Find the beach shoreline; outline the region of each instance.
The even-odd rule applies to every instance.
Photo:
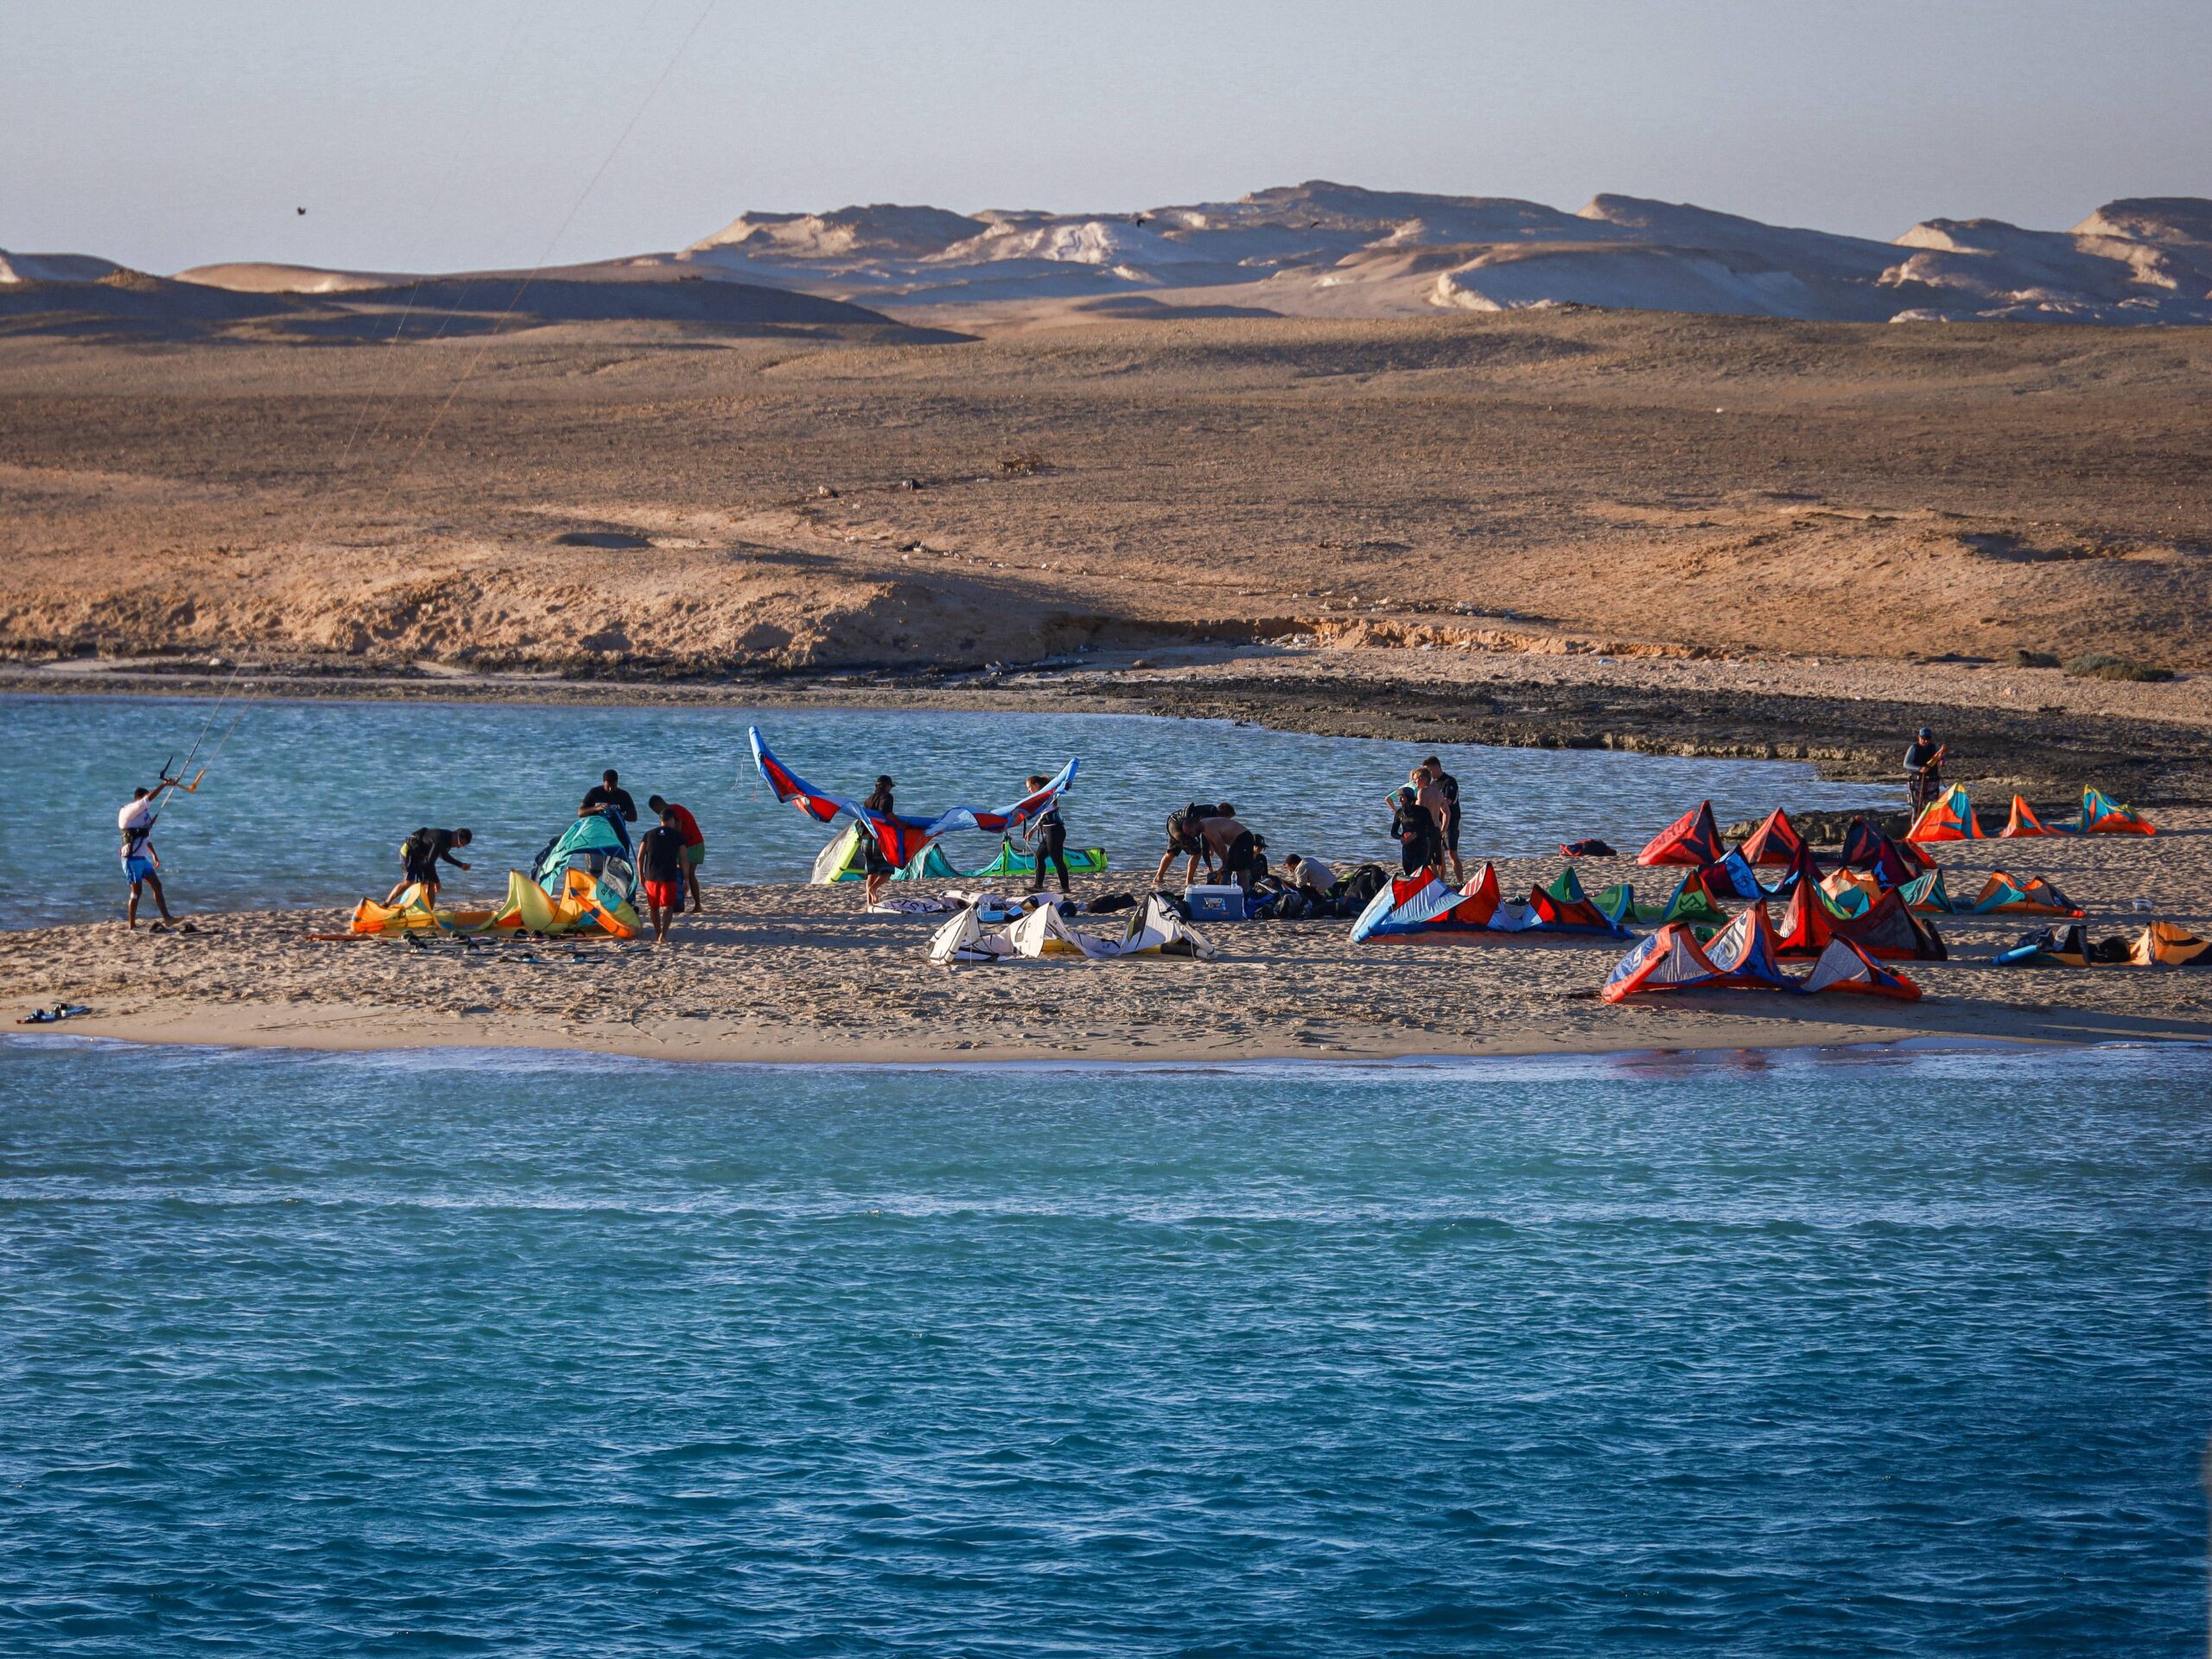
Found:
[[[194,916],[191,934],[100,922],[0,932],[0,1007],[11,1020],[38,1008],[79,1002],[93,1013],[41,1029],[139,1041],[346,1050],[464,1046],[569,1050],[611,1057],[747,1062],[909,1064],[1050,1059],[1180,1062],[1804,1048],[1923,1037],[2030,1045],[2212,1040],[2212,975],[2187,969],[2003,969],[1989,957],[2051,918],[2015,914],[1934,916],[1949,959],[1897,964],[1925,993],[1920,1001],[1732,991],[1602,1001],[1599,990],[1627,946],[1619,940],[1570,935],[1351,939],[1346,921],[1255,921],[1205,928],[1218,957],[932,966],[925,947],[944,916],[863,913],[856,886],[710,885],[702,916],[682,918],[664,947],[594,935],[406,941],[346,937],[346,911],[300,908]],[[2212,811],[2177,810],[2162,835],[1947,843],[1936,849],[1952,893],[1970,897],[1994,868],[2048,877],[2082,906],[2092,938],[2130,936],[2155,918],[2212,935]],[[1504,890],[1522,893],[1567,868],[1556,857],[1497,860]],[[1083,899],[1143,885],[1119,873],[1076,880]],[[1581,869],[1586,882],[1634,873],[1623,863]],[[953,883],[917,881],[902,896],[938,895]],[[2144,893],[2157,895],[2156,916],[2134,908]]]

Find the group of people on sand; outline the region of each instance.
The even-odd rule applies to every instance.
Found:
[[[1433,753],[1409,772],[1407,784],[1391,794],[1391,833],[1400,846],[1402,873],[1409,876],[1426,871],[1459,886],[1465,880],[1460,850],[1463,817],[1459,782]],[[645,804],[655,822],[636,841],[637,864],[647,918],[656,942],[664,940],[676,916],[704,909],[700,879],[705,839],[693,812],[656,793]],[[1175,859],[1185,858],[1185,883],[1196,883],[1202,865],[1209,879],[1251,889],[1268,871],[1265,839],[1240,821],[1233,803],[1192,803],[1168,816],[1167,848],[1155,869],[1154,887],[1164,886]],[[118,814],[123,873],[129,886],[128,923],[136,928],[143,893],[150,893],[161,918],[156,928],[173,925],[151,837],[165,797],[183,785],[164,774],[154,786],[140,786]],[[472,868],[456,852],[473,844],[471,829],[424,827],[414,830],[400,845],[403,875],[386,897],[392,905],[410,886],[421,888],[424,902],[435,906],[441,886],[440,866]],[[1065,824],[1057,801],[1030,825],[1034,865],[1031,892],[1043,892],[1048,865],[1056,869],[1060,893],[1070,893]],[[1948,749],[1923,726],[1904,756],[1911,811],[1916,816],[1942,791],[1942,766]],[[582,798],[576,817],[612,814],[626,825],[638,822],[638,807],[613,767]],[[1283,885],[1313,897],[1326,896],[1339,884],[1337,870],[1320,859],[1293,853],[1282,867]],[[875,906],[897,870],[870,834],[859,836],[868,906]],[[894,779],[883,774],[863,804],[874,815],[895,816]],[[1034,792],[1050,780],[1031,774],[1026,786]]]
[[[657,943],[664,939],[676,915],[697,912],[704,908],[699,874],[704,855],[704,838],[695,816],[686,806],[654,794],[646,804],[655,823],[635,839],[636,862],[646,916]],[[435,907],[440,892],[442,863],[466,871],[473,867],[455,854],[473,842],[471,829],[424,827],[411,832],[400,845],[403,875],[386,896],[385,904],[393,905],[410,887],[419,887],[423,902]],[[634,798],[620,785],[619,771],[609,767],[582,798],[575,817],[607,816],[626,826],[638,823],[639,812]]]

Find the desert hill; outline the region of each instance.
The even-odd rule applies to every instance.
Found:
[[[795,290],[958,329],[1141,318],[1241,315],[1383,318],[1566,305],[1852,321],[1988,321],[2190,324],[2212,321],[2212,202],[2187,197],[2107,202],[2069,231],[2030,230],[1988,219],[1929,219],[1885,241],[1765,223],[1698,207],[1601,193],[1573,213],[1526,200],[1381,191],[1319,181],[1258,191],[1237,200],[1100,214],[990,209],[969,214],[923,205],[873,204],[819,213],[748,212],[684,248],[569,268],[575,282],[655,282],[700,277]],[[238,291],[337,295],[418,280],[385,274],[238,262],[194,268],[181,279]],[[438,280],[465,283],[511,273],[465,273]]]
[[[914,329],[859,305],[783,287],[762,286],[655,267],[623,264],[417,277],[316,271],[300,267],[229,266],[165,279],[78,256],[0,257],[19,273],[0,285],[0,334],[155,339],[249,338],[302,341],[390,340],[412,323],[414,337],[462,337],[566,324],[617,323],[680,326],[728,335],[820,329],[914,341],[956,339],[957,335]]]
[[[239,332],[207,346],[0,339],[0,649],[23,656],[268,651],[359,668],[441,663],[634,676],[980,664],[1197,639],[1486,645],[1599,654],[1787,652],[1828,658],[2109,655],[2184,671],[2212,668],[2212,331],[1962,324],[1940,330],[1619,311],[1430,311],[1413,320],[1189,319],[1008,332],[944,345],[868,331],[690,336],[592,321],[524,330],[453,351],[314,351]],[[196,288],[205,302],[328,303]]]

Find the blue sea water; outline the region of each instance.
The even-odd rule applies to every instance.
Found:
[[[448,1052],[373,1057],[153,1049],[51,1040],[0,1044],[0,1652],[12,1654],[1597,1655],[2183,1655],[2204,1650],[2205,1506],[2197,1478],[2212,1393],[2212,1145],[2205,1051],[1744,1056],[1249,1069],[772,1070]]]
[[[1163,846],[1166,814],[1191,798],[1230,799],[1283,855],[1381,856],[1393,853],[1383,796],[1432,746],[1337,739],[1141,716],[235,700],[214,716],[211,749],[241,706],[245,717],[199,791],[170,805],[155,837],[175,900],[194,909],[348,903],[397,879],[397,844],[417,824],[471,827],[473,874],[449,873],[448,899],[498,898],[508,868],[526,866],[607,766],[617,767],[641,807],[654,791],[688,804],[702,822],[710,881],[804,880],[830,830],[775,803],[750,763],[745,729],[757,721],[779,757],[817,786],[861,798],[880,772],[897,779],[902,810],[1003,804],[1020,796],[1027,774],[1084,763],[1065,811],[1074,844],[1107,846],[1117,868],[1149,873]],[[0,697],[0,791],[16,807],[0,814],[0,891],[9,926],[119,915],[125,895],[114,855],[116,810],[209,722],[208,701],[86,696]],[[1595,834],[1632,847],[1709,796],[1725,822],[1789,804],[1841,809],[1894,802],[1897,791],[1821,782],[1807,765],[1456,746],[1443,751],[1466,791],[1469,849],[1503,855],[1549,851],[1562,839]],[[970,836],[947,842],[959,868],[980,868],[997,854],[997,842]]]

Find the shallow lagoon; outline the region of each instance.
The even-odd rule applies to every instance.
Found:
[[[2211,1053],[1751,1055],[1403,1066],[779,1071],[517,1055],[328,1056],[147,1049],[48,1039],[0,1044],[0,1649],[49,1655],[280,1652],[1527,1654],[2201,1653],[2205,1514],[2197,1471],[2212,1385],[2203,1280],[2212,1231]]]
[[[1294,850],[1382,857],[1391,851],[1384,795],[1430,747],[1141,716],[830,710],[680,709],[359,702],[255,701],[200,792],[174,804],[156,837],[173,893],[189,908],[348,903],[397,879],[397,843],[417,824],[468,825],[478,833],[470,875],[454,872],[450,896],[498,896],[506,868],[527,863],[611,764],[640,804],[653,791],[691,806],[709,839],[709,880],[804,880],[828,831],[775,804],[750,764],[745,728],[757,721],[779,756],[816,785],[860,798],[880,771],[897,777],[903,810],[1004,804],[1022,793],[1022,778],[1079,755],[1084,766],[1065,812],[1075,844],[1107,846],[1118,869],[1148,874],[1163,845],[1166,813],[1192,797],[1232,799],[1281,855]],[[6,878],[10,926],[119,915],[124,895],[114,855],[116,810],[170,757],[188,749],[211,705],[193,700],[67,696],[0,698],[10,741],[0,747],[0,783],[19,810],[0,815],[0,866]],[[1820,782],[1808,765],[1455,746],[1444,752],[1466,793],[1469,850],[1529,855],[1580,835],[1601,835],[1628,849],[1709,795],[1724,822],[1789,804],[1841,808],[1894,802],[1896,791]],[[978,868],[996,855],[996,842],[969,836],[948,844],[959,868]],[[238,705],[219,714],[211,747]]]

